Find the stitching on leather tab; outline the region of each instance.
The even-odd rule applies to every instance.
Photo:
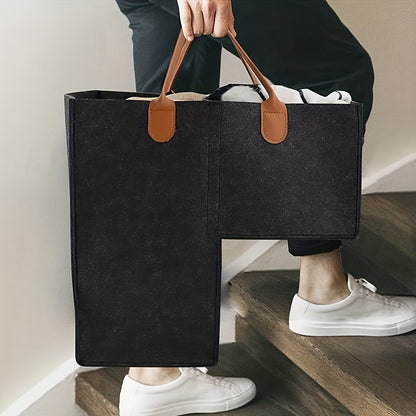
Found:
[[[261,117],[262,129],[262,133],[263,131],[265,135],[265,139],[269,142],[273,144],[277,144],[283,142],[286,136],[287,136],[288,128],[287,116],[287,112],[269,111],[263,111],[262,114],[276,114],[283,115],[284,117],[284,121],[285,127],[283,131],[283,133],[280,138],[274,139],[273,140],[274,135],[273,134],[269,135],[267,129],[267,124],[265,124],[264,117]]]
[[[160,141],[165,142],[170,140],[173,136],[174,135],[176,126],[175,125],[175,111],[172,111],[172,109],[166,108],[157,108],[155,109],[149,108],[149,124],[148,129],[151,136],[153,140],[160,142]],[[172,127],[166,136],[160,136],[156,134],[154,134],[152,123],[152,113],[159,112],[161,111],[168,112],[172,113],[171,114],[171,118],[170,123]],[[161,139],[159,140],[155,140],[153,136],[154,135]]]

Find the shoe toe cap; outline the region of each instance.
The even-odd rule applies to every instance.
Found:
[[[227,381],[232,384],[235,389],[238,390],[239,393],[243,393],[247,392],[256,391],[256,387],[254,382],[250,379],[241,377],[242,378],[228,378]]]
[[[416,297],[412,296],[402,296],[397,298],[396,298],[404,307],[407,311],[408,313],[412,315],[416,315]]]

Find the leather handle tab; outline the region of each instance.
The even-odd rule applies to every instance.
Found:
[[[181,29],[178,38],[165,78],[160,96],[149,103],[148,120],[148,131],[150,136],[157,142],[167,142],[174,136],[176,128],[176,107],[174,101],[170,100],[166,95],[170,90],[177,74],[191,43],[185,39]],[[261,132],[264,139],[268,142],[274,144],[280,143],[286,138],[288,130],[288,121],[286,105],[278,99],[271,85],[251,60],[241,46],[237,41],[229,29],[228,34],[236,49],[250,76],[254,83],[261,83],[270,97],[261,103]]]
[[[181,30],[173,52],[173,54],[167,71],[161,93],[159,97],[149,103],[148,114],[148,132],[152,139],[160,143],[167,142],[174,136],[176,128],[176,107],[174,102],[165,96],[170,90],[177,73],[190,46],[190,42],[186,41]]]
[[[228,34],[242,60],[247,63],[247,64],[258,78],[260,82],[266,90],[269,96],[269,98],[261,103],[261,132],[264,139],[268,142],[274,144],[280,143],[286,138],[288,131],[288,118],[286,105],[278,99],[272,87],[268,81],[252,61],[235,38],[235,37],[229,29]]]

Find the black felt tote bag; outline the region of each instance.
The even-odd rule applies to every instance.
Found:
[[[221,254],[221,238],[355,238],[358,234],[360,201],[362,126],[361,105],[303,104],[285,105],[279,101],[265,79],[231,35],[230,36],[254,81],[262,83],[271,97],[262,103],[172,101],[166,96],[189,45],[180,33],[161,95],[151,102],[126,100],[130,96],[144,96],[137,93],[89,91],[66,94],[65,101],[70,182],[72,270],[76,317],[76,356],[79,364],[127,366],[212,365],[217,361],[219,325]]]

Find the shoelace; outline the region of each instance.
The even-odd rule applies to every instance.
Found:
[[[387,304],[396,306],[400,304],[399,303],[393,300],[392,296],[384,296],[377,293],[377,287],[363,278],[358,278],[360,279],[355,279],[355,280],[359,286],[362,293],[365,293],[366,296],[370,295],[382,301]]]
[[[360,279],[355,279],[355,280],[360,286],[364,287],[374,293],[378,292],[377,291],[377,287],[372,284],[365,279],[363,278],[358,278]]]
[[[181,371],[186,370],[186,371],[190,371],[196,375],[202,375],[207,374],[208,370],[207,367],[181,367]]]
[[[198,377],[201,377],[208,376],[207,371],[208,373],[208,369],[205,367],[187,367],[186,369]],[[224,377],[213,377],[212,379],[211,377],[211,382],[215,383],[217,385],[227,387],[227,388],[235,390],[235,387],[230,383],[225,380]]]

